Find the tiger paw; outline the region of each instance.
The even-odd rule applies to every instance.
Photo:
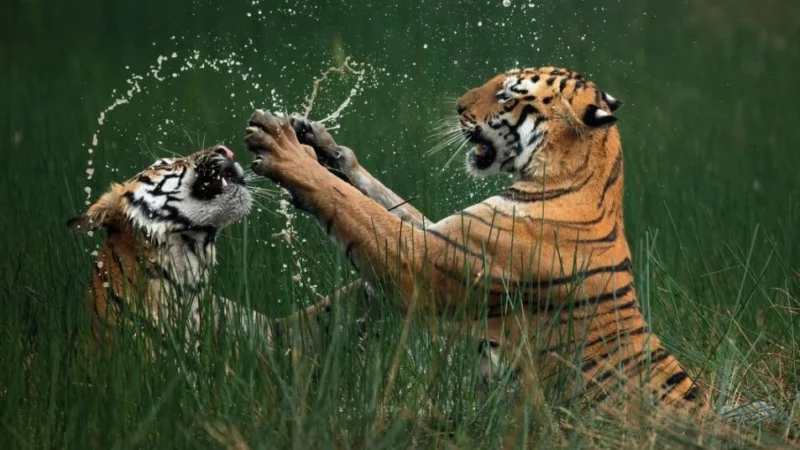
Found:
[[[254,153],[255,157],[252,166],[255,173],[280,181],[289,173],[295,172],[307,166],[309,160],[314,157],[314,152],[311,148],[300,143],[288,118],[284,117],[277,117],[261,109],[254,112],[249,121],[246,131],[245,144],[248,150]]]
[[[335,175],[349,182],[355,170],[358,166],[358,162],[354,152],[350,148],[338,145],[328,131],[321,123],[308,120],[307,118],[300,116],[293,116],[289,119],[300,143],[309,146],[314,149],[318,162],[324,166]]]

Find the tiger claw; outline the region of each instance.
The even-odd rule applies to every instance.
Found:
[[[251,127],[256,127],[268,133],[274,133],[281,127],[277,117],[262,109],[256,109],[248,121],[248,125]]]

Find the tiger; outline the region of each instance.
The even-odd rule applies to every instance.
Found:
[[[434,223],[367,173],[349,148],[338,146],[320,127],[256,109],[246,127],[245,145],[254,155],[252,169],[288,190],[295,207],[313,216],[368,284],[390,286],[398,292],[398,307],[408,314],[415,308],[441,314],[459,306],[471,311],[470,320],[492,365],[509,364],[522,379],[551,377],[566,363],[579,381],[571,388],[587,408],[620,402],[631,407],[644,396],[649,402],[694,415],[708,413],[709,403],[702,388],[651,330],[636,297],[632,260],[623,222],[623,158],[616,111],[623,103],[575,71],[551,67],[510,70],[461,95],[456,106],[459,130],[471,145],[466,157],[467,172],[479,177],[510,174],[512,182],[504,191]]]
[[[68,221],[68,227],[75,232],[91,235],[97,230],[104,229],[105,235],[92,269],[86,295],[93,336],[98,340],[109,340],[112,327],[133,324],[133,316],[153,333],[163,332],[167,323],[180,324],[188,349],[195,343],[203,318],[203,301],[209,297],[213,302],[213,321],[215,332],[219,332],[222,316],[240,319],[243,326],[267,325],[266,318],[255,312],[247,312],[234,302],[211,294],[208,288],[211,272],[216,262],[216,239],[220,230],[246,216],[253,200],[245,184],[244,172],[228,147],[220,145],[182,157],[159,159],[146,169],[121,184],[116,183],[82,214]]]

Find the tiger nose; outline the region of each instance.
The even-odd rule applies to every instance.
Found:
[[[461,97],[458,101],[456,107],[457,114],[460,115],[464,113],[467,109],[468,107],[464,101],[464,97]]]
[[[460,97],[457,102],[456,106],[457,114],[461,115],[475,103],[477,96],[476,88],[469,91]]]
[[[218,154],[219,154],[227,158],[232,160],[234,159],[234,155],[232,151],[224,145],[221,145],[216,147],[213,151]]]

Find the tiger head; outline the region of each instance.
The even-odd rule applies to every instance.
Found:
[[[114,183],[109,190],[83,214],[69,221],[68,226],[75,231],[88,233],[95,229],[119,230],[130,224],[136,229],[143,231],[148,238],[156,243],[163,242],[170,234],[197,231],[209,232],[213,236],[216,231],[244,217],[250,209],[251,196],[245,185],[244,173],[240,165],[234,161],[233,152],[224,146],[218,146],[181,158],[167,158],[159,159],[147,169],[121,184]]]
[[[481,86],[469,91],[458,100],[457,109],[461,131],[471,143],[476,144],[467,157],[468,170],[475,175],[482,176],[501,173],[509,173],[520,179],[537,179],[543,177],[556,177],[576,169],[593,149],[602,147],[602,140],[608,138],[619,139],[615,124],[616,119],[612,114],[622,103],[597,88],[595,84],[576,72],[549,67],[535,69],[519,69],[500,74]]]

